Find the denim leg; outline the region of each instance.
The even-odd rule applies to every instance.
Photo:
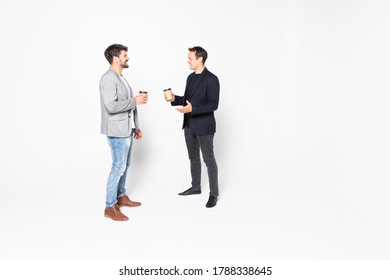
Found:
[[[112,159],[112,166],[107,183],[106,190],[106,207],[111,207],[117,203],[117,197],[119,186],[119,182],[127,169],[127,165],[130,146],[130,137],[123,138],[115,137],[107,137],[109,145],[111,149]],[[125,181],[126,176],[123,180]]]
[[[191,130],[185,127],[184,131],[186,144],[190,161],[190,165],[192,181],[191,185],[193,189],[198,190],[200,190],[201,178],[201,169],[200,152],[199,143],[197,138],[196,135],[192,134]]]
[[[124,196],[126,193],[126,184],[127,172],[130,165],[131,159],[131,155],[133,143],[133,137],[131,137],[129,138],[130,142],[130,146],[128,152],[126,166],[125,170],[120,178],[118,185],[118,189],[117,198]]]
[[[209,181],[210,191],[210,195],[214,196],[218,196],[219,194],[218,183],[218,169],[214,154],[214,149],[213,144],[214,134],[210,134],[212,135],[207,135],[197,136],[198,140],[199,140],[200,146],[202,153],[203,159],[207,167]]]

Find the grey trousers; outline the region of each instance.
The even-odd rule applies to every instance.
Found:
[[[218,169],[216,161],[214,155],[214,149],[213,144],[214,134],[206,135],[194,135],[189,128],[185,128],[184,132],[186,144],[190,161],[192,181],[192,188],[196,190],[200,190],[201,186],[201,170],[200,151],[202,152],[202,156],[205,163],[207,167],[208,177],[209,179],[210,195],[215,196],[219,196],[218,183]]]

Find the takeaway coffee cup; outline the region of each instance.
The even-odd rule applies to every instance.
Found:
[[[146,91],[139,91],[139,93],[144,99],[144,103],[142,104],[146,104],[146,103],[148,99],[148,92]]]
[[[171,91],[171,88],[167,88],[169,89],[165,89],[164,92],[165,97],[168,101],[173,99],[173,95]]]

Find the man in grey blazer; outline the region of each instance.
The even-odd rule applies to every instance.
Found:
[[[147,100],[147,95],[140,95],[134,96],[131,87],[122,75],[123,68],[129,68],[128,63],[127,47],[119,44],[115,44],[110,46],[106,49],[104,54],[111,67],[105,72],[100,81],[101,119],[101,133],[106,135],[111,150],[112,158],[112,166],[106,186],[106,207],[104,212],[104,216],[116,221],[127,221],[128,217],[121,212],[119,207],[124,206],[133,207],[142,205],[140,202],[131,201],[126,194],[126,178],[127,172],[130,162],[133,139],[142,139],[142,133],[138,126],[137,109],[136,105],[146,104]],[[134,122],[134,128],[132,128],[132,122]]]

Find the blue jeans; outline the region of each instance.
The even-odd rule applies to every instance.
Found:
[[[126,181],[127,171],[130,164],[131,154],[133,139],[132,137],[127,137],[123,138],[117,137],[107,137],[109,145],[111,149],[112,159],[112,166],[107,183],[106,190],[106,207],[112,207],[118,202],[117,198],[124,196],[126,192],[126,187],[125,189]]]

